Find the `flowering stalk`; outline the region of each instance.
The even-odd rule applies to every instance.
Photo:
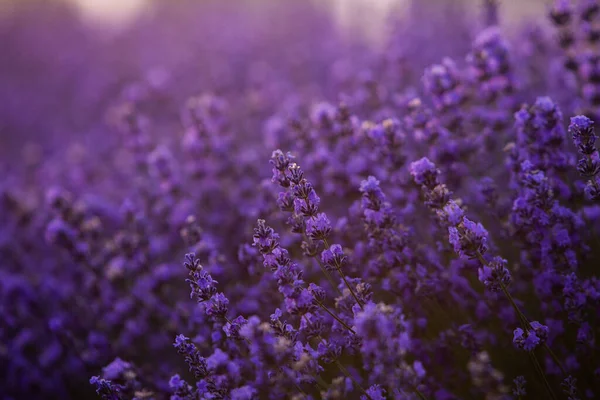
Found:
[[[506,260],[495,258],[496,265],[491,269],[483,255],[488,251],[488,234],[481,224],[473,222],[464,216],[464,212],[460,206],[451,199],[448,191],[439,189],[440,184],[438,180],[439,171],[426,157],[411,164],[411,173],[416,183],[421,185],[430,205],[437,213],[439,220],[444,224],[448,225],[449,240],[457,254],[464,259],[476,259],[480,262],[479,278],[490,290],[495,291],[501,290],[512,306],[524,327],[528,332],[529,343],[524,343],[523,332],[519,327],[515,332],[514,343],[528,351],[551,397],[555,398],[553,391],[549,385],[545,373],[539,367],[539,363],[532,350],[539,345],[544,343],[547,336],[548,328],[535,321],[530,323],[513,299],[506,286],[510,281],[510,274],[505,266]],[[439,193],[443,193],[443,197],[439,197]]]
[[[318,213],[320,200],[310,182],[304,178],[304,173],[298,164],[291,162],[292,157],[290,153],[284,154],[281,150],[277,150],[272,153],[271,162],[273,169],[273,180],[288,191],[280,193],[278,202],[282,210],[294,212],[290,220],[293,230],[300,231],[316,242],[322,241],[326,247],[321,254],[321,259],[326,271],[333,269],[337,271],[357,303],[362,307],[362,303],[346,279],[345,275],[341,269],[341,265],[346,258],[340,245],[329,245],[326,238],[330,236],[332,229],[331,224],[325,213]],[[306,248],[311,248],[310,243],[304,242]],[[309,250],[307,254],[316,254]]]
[[[583,157],[579,161],[577,165],[577,169],[582,176],[587,179],[585,190],[585,194],[588,199],[595,201],[600,199],[600,156],[595,144],[597,137],[594,130],[594,122],[590,119],[581,115],[572,118],[569,127],[569,131],[578,150]]]
[[[354,334],[354,330],[349,326],[323,303],[324,295],[318,290],[310,288],[306,289],[305,283],[302,279],[303,274],[299,267],[289,259],[288,251],[280,246],[279,239],[279,235],[263,220],[258,220],[254,235],[253,245],[257,247],[263,256],[263,265],[274,272],[274,277],[278,279],[279,290],[292,305],[300,296],[307,291],[311,294],[315,303],[349,331]]]

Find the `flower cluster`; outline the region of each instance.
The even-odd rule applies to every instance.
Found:
[[[569,131],[571,134],[574,142],[583,158],[580,159],[577,165],[577,169],[583,178],[588,179],[586,183],[585,190],[586,197],[591,200],[596,200],[600,199],[600,177],[598,177],[600,170],[600,157],[595,145],[597,137],[595,133],[593,121],[584,116],[572,117],[569,127]]]

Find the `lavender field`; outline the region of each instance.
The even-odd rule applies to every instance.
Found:
[[[0,1],[0,400],[187,400],[218,399],[579,400],[600,398],[600,188],[600,158],[595,127],[600,120],[600,0],[517,1],[475,0],[322,1],[300,0],[150,0],[126,17],[124,1],[101,20],[68,1]]]

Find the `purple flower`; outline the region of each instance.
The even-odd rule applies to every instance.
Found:
[[[246,385],[241,387],[233,389],[230,394],[231,400],[251,400],[255,398],[256,394],[256,389],[255,389],[250,386]]]
[[[521,375],[521,376],[516,377],[513,381],[513,382],[515,386],[513,390],[513,395],[518,396],[518,397],[525,396],[527,393],[525,388],[526,382],[526,381],[525,377]]]
[[[515,114],[517,135],[517,142],[514,151],[518,153],[517,159],[529,161],[535,168],[543,171],[558,181],[559,177],[554,175],[554,171],[563,171],[572,164],[572,156],[565,152],[565,143],[566,135],[562,122],[563,116],[557,105],[548,97],[538,97],[532,106],[524,105],[520,111]]]
[[[312,186],[304,178],[304,172],[301,168],[297,163],[291,163],[288,167],[286,171],[286,176],[289,180],[293,186],[292,189],[294,192],[295,196],[302,198],[306,198],[312,190]]]
[[[305,218],[315,217],[318,212],[318,206],[320,201],[319,197],[315,193],[313,189],[305,198],[301,198],[297,197],[294,200],[294,211],[296,214]]]
[[[52,187],[47,190],[46,195],[46,202],[51,209],[58,214],[63,214],[67,212],[73,201],[72,196],[70,193],[58,187]]]
[[[572,15],[571,2],[563,0],[558,0],[554,2],[554,3],[552,8],[550,12],[550,16],[554,24],[558,26],[562,26],[567,24],[570,22]]]
[[[539,339],[541,344],[545,343],[548,338],[549,330],[548,326],[543,325],[537,321],[531,321],[530,324],[531,328],[536,335]]]
[[[378,385],[374,385],[370,387],[369,387],[366,391],[369,397],[368,398],[365,394],[361,396],[361,400],[365,400],[369,399],[374,400],[384,400],[387,398],[386,395],[386,390],[382,388]]]
[[[444,206],[443,210],[448,221],[449,225],[455,226],[459,225],[463,221],[464,211],[455,201],[451,200]]]
[[[317,352],[320,359],[323,363],[328,364],[333,362],[337,360],[341,356],[342,350],[340,343],[329,341],[320,341],[317,347]]]
[[[284,337],[289,340],[293,343],[295,343],[297,339],[298,331],[291,325],[286,322],[281,320],[283,314],[278,307],[270,317],[270,326],[276,336]],[[304,319],[309,317],[305,317]]]
[[[214,320],[221,320],[225,319],[228,309],[229,301],[226,296],[222,293],[218,293],[213,296],[209,299],[206,309],[206,314]]]
[[[103,369],[103,377],[108,380],[114,380],[118,379],[127,371],[131,370],[133,366],[129,363],[124,361],[117,357],[115,360],[105,367]]]
[[[322,302],[325,300],[326,294],[325,290],[319,286],[313,283],[309,283],[308,289],[317,301]]]
[[[570,375],[570,376],[567,377],[562,381],[561,386],[563,393],[567,395],[568,396],[568,400],[580,400],[577,393],[577,379]]]
[[[377,225],[381,225],[386,218],[390,216],[388,211],[389,205],[386,201],[386,197],[380,187],[380,182],[371,175],[367,180],[363,180],[359,189],[362,194],[361,206],[364,210],[364,215],[368,222],[374,223]]]
[[[525,331],[520,328],[516,328],[514,331],[513,341],[514,345],[520,349],[530,352],[540,345],[544,344],[548,337],[548,333],[549,331],[548,327],[543,325],[536,321],[531,322],[531,330]]]
[[[596,176],[590,180],[587,184],[584,190],[585,195],[587,199],[594,201],[600,199],[600,176]]]
[[[295,199],[293,194],[290,190],[285,192],[280,192],[278,195],[277,204],[279,207],[281,211],[290,212],[294,211],[294,199]]]
[[[218,282],[214,280],[210,274],[204,270],[199,261],[195,256],[195,254],[187,254],[186,257],[185,267],[189,270],[188,277],[186,280],[190,285],[191,290],[190,297],[193,298],[195,297],[199,303],[209,300],[217,291],[216,285]]]
[[[336,112],[336,107],[329,103],[323,102],[319,103],[313,107],[310,118],[312,122],[316,125],[323,127],[329,127],[333,122]]]
[[[190,271],[194,271],[201,270],[202,268],[200,261],[196,256],[194,253],[189,253],[185,255],[185,257],[184,266]]]
[[[595,134],[594,122],[586,116],[580,115],[571,118],[569,127],[568,129],[576,146],[581,154],[586,155],[590,155],[596,151],[595,145],[597,137]]]
[[[270,316],[271,321],[278,320],[282,315],[282,311],[278,308],[277,308],[274,313]]]
[[[208,365],[206,359],[201,356],[196,346],[192,343],[190,339],[180,334],[175,338],[174,346],[181,355],[185,356],[185,360],[189,367],[189,369],[198,380],[209,375]]]
[[[286,297],[285,300],[286,308],[289,313],[293,315],[302,315],[313,312],[317,309],[316,300],[312,294],[308,289],[302,289],[297,296],[293,297]]]
[[[437,178],[439,171],[433,163],[427,158],[423,158],[410,164],[410,172],[415,182],[420,185],[424,185],[430,189],[434,187],[437,183]]]
[[[187,282],[189,282],[191,290],[190,297],[196,297],[197,301],[200,302],[207,301],[216,294],[217,290],[216,285],[218,282],[212,279],[211,275],[202,269],[201,271],[190,273],[190,278],[186,279]]]
[[[359,189],[361,193],[374,196],[381,199],[380,181],[373,176],[369,176],[366,180],[362,181]]]
[[[424,88],[431,94],[436,109],[446,112],[452,108],[458,108],[465,98],[461,77],[456,63],[451,58],[444,58],[441,64],[434,65],[426,70],[423,77]]]
[[[170,378],[169,383],[169,387],[174,395],[171,396],[171,400],[190,400],[194,398],[195,394],[193,389],[191,385],[190,385],[177,374]]]
[[[290,153],[284,153],[280,150],[275,150],[272,154],[270,161],[273,166],[273,174],[272,178],[273,182],[276,182],[283,187],[289,187],[290,183],[286,174],[288,168],[292,161],[293,157]]]
[[[577,162],[577,170],[584,178],[588,179],[584,191],[586,197],[590,200],[595,200],[600,199],[600,178],[598,175],[600,172],[600,156],[595,144],[597,137],[595,133],[593,121],[581,115],[571,118],[571,123],[569,127],[569,131],[579,151],[584,156]]]
[[[462,257],[470,258],[475,258],[483,254],[487,251],[488,245],[487,247],[488,234],[481,224],[472,221],[465,217],[464,216],[462,226],[448,228],[450,242],[453,246],[456,253]]]
[[[253,245],[258,247],[259,251],[263,254],[268,254],[272,252],[278,245],[279,241],[279,236],[271,227],[267,226],[265,220],[259,219],[257,222],[257,226],[254,230],[253,241]]]
[[[344,266],[347,258],[344,253],[342,247],[338,244],[332,244],[329,249],[324,250],[321,254],[321,259],[324,265],[329,271],[333,271]]]
[[[63,220],[59,218],[54,218],[48,225],[45,236],[47,242],[52,243],[56,243],[65,248],[75,246],[76,236],[76,231]]]
[[[331,224],[325,213],[319,213],[317,216],[306,219],[306,234],[314,240],[323,240],[327,238],[330,234],[332,229]]]
[[[90,384],[95,385],[96,392],[101,398],[103,400],[122,400],[121,389],[120,385],[116,385],[109,380],[104,379],[94,376],[90,380]]]
[[[507,262],[506,260],[496,256],[486,265],[479,268],[478,275],[479,279],[490,291],[497,292],[501,291],[503,285],[505,288],[511,283],[511,275],[506,266]]]
[[[243,325],[247,323],[247,320],[242,316],[238,316],[230,322],[227,322],[223,327],[223,331],[225,332],[226,336],[234,339],[241,340],[240,331]]]

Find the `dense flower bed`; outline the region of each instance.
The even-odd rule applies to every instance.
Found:
[[[89,37],[71,38],[88,59],[76,62],[78,52],[64,49],[65,59],[43,65],[55,82],[80,81],[65,94],[50,82],[39,88],[7,86],[4,132],[13,132],[0,185],[0,399],[82,399],[98,395],[104,399],[370,399],[593,399],[600,395],[600,367],[595,339],[600,315],[600,163],[595,125],[600,118],[600,4],[595,0],[559,1],[543,16],[517,32],[504,32],[491,0],[482,20],[451,7],[428,15],[423,1],[388,22],[395,28],[382,49],[367,46],[356,36],[337,33],[328,18],[307,3],[271,4],[157,6],[159,18],[142,19],[124,35],[122,64],[106,61],[110,52]],[[45,35],[23,19],[12,26],[19,39],[37,42],[42,59],[50,52],[39,43]],[[6,70],[0,82],[25,82],[32,72],[16,67]],[[86,31],[62,10],[63,24],[44,22],[41,27],[58,25],[67,32]],[[63,93],[67,110],[42,106]],[[15,39],[6,51],[18,60],[22,43]],[[21,131],[34,139],[25,144],[15,135]],[[49,41],[48,48],[66,46]]]

